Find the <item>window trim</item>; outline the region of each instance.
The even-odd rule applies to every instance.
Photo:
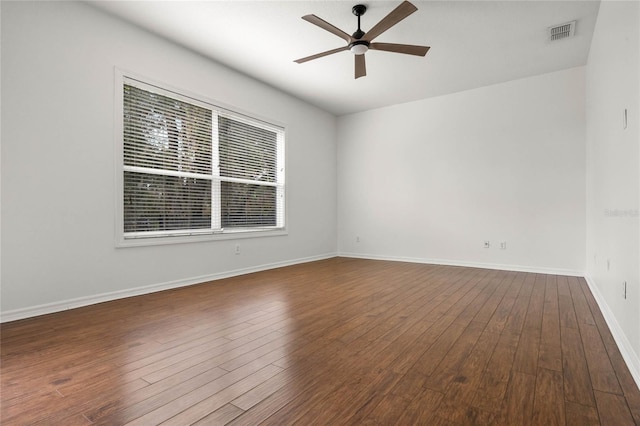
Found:
[[[279,236],[288,235],[287,183],[285,179],[284,190],[284,198],[277,198],[278,208],[282,208],[284,224],[280,229],[271,227],[237,228],[222,230],[213,229],[195,230],[158,231],[158,235],[154,237],[153,232],[146,232],[138,237],[125,237],[124,226],[124,129],[124,99],[123,88],[127,80],[137,81],[142,85],[154,87],[176,96],[176,99],[191,103],[211,109],[217,109],[223,114],[228,111],[231,115],[241,115],[261,122],[267,128],[282,130],[286,138],[287,127],[272,119],[266,118],[252,112],[248,112],[234,106],[230,106],[173,86],[115,67],[114,107],[115,171],[115,243],[116,247],[132,247],[190,243],[208,241]],[[278,145],[278,149],[284,150],[284,171],[278,170],[278,174],[286,174],[287,163],[286,146],[286,142]],[[212,215],[212,221],[220,220],[220,215]],[[245,184],[247,180],[237,179]],[[236,180],[230,177],[223,180]],[[260,182],[261,186],[270,183]],[[251,125],[256,125],[248,120]]]

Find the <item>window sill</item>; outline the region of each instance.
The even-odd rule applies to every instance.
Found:
[[[213,241],[268,237],[289,235],[286,229],[247,230],[230,230],[222,232],[202,234],[200,235],[181,235],[173,236],[151,237],[126,238],[122,235],[117,238],[116,246],[118,248],[150,246],[193,243]]]

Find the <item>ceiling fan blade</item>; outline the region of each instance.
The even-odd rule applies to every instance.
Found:
[[[345,47],[342,47],[323,52],[313,55],[293,61],[299,64],[315,59],[319,58],[343,51],[347,50],[350,48],[347,46],[343,46]]]
[[[306,15],[302,17],[302,19],[315,25],[345,40],[347,43],[351,43],[353,40],[352,36],[346,33],[338,28],[318,17],[316,15],[310,14],[311,15]]]
[[[386,16],[365,34],[362,39],[371,42],[375,38],[417,10],[415,6],[408,1],[404,1],[395,9]]]
[[[355,79],[365,76],[366,76],[366,71],[365,56],[366,55],[363,54],[359,55],[354,55],[355,59]]]
[[[373,50],[378,50],[406,54],[418,56],[425,56],[428,51],[431,48],[427,46],[409,45],[404,44],[384,43],[370,43],[369,48]]]

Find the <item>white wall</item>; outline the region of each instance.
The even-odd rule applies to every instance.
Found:
[[[581,274],[584,269],[585,229],[584,67],[571,69],[444,96],[341,117],[338,121],[338,228],[339,254],[453,264],[490,266],[499,268]],[[500,241],[507,241],[507,250],[499,249]],[[489,249],[482,248],[485,240],[492,242]]]
[[[640,123],[639,97],[640,93],[640,69],[639,65],[640,47],[640,2],[602,1],[600,8],[587,66],[587,246],[586,265],[587,277],[629,366],[633,371],[636,381],[640,383],[640,236],[639,221],[640,163],[639,159]],[[623,128],[623,110],[628,109],[628,126]],[[627,298],[624,300],[623,281],[627,281]]]
[[[2,2],[2,249],[2,312],[5,320],[131,293],[131,289],[147,286],[183,284],[235,272],[336,255],[336,178],[335,117],[296,99],[123,22],[81,2]],[[234,255],[235,240],[136,248],[115,248],[114,70],[116,66],[287,125],[288,236],[239,240],[241,255]]]

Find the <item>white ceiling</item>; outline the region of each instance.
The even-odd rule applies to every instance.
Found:
[[[428,45],[432,49],[423,57],[370,50],[366,55],[368,76],[355,80],[353,53],[346,51],[298,65],[293,60],[345,45],[344,40],[301,19],[303,15],[314,14],[350,34],[357,29],[357,19],[350,10],[358,1],[98,1],[91,4],[243,73],[320,107],[336,115],[341,115],[460,91],[586,64],[600,1],[481,1],[411,1],[419,10],[376,38],[376,42]],[[365,32],[402,2],[362,0],[368,9],[362,20],[362,28]],[[577,19],[575,37],[551,43],[547,39],[547,27]]]

